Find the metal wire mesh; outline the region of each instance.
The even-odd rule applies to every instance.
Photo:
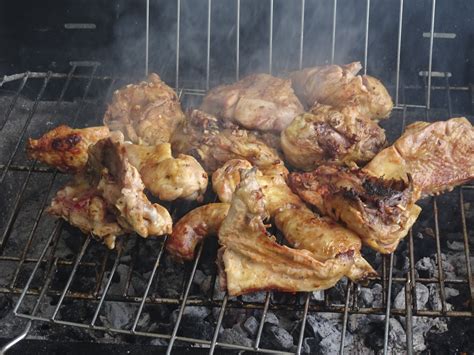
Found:
[[[388,351],[388,340],[391,316],[405,316],[407,352],[412,354],[413,334],[413,317],[474,317],[474,284],[470,261],[469,228],[467,224],[468,205],[474,203],[474,186],[470,185],[460,187],[449,193],[449,206],[439,200],[443,197],[432,197],[427,203],[438,262],[437,277],[419,277],[415,270],[416,254],[423,255],[423,251],[415,249],[415,237],[412,230],[406,239],[408,254],[408,268],[402,275],[394,273],[394,259],[398,254],[383,257],[381,276],[370,281],[380,283],[384,289],[382,307],[363,307],[359,301],[358,285],[348,282],[343,285],[343,296],[326,291],[323,301],[314,300],[309,293],[286,296],[283,302],[278,302],[271,291],[260,301],[247,301],[240,297],[234,298],[218,292],[216,285],[217,280],[214,262],[215,242],[209,241],[199,247],[195,261],[179,268],[173,279],[180,280],[173,294],[162,291],[167,280],[167,257],[164,251],[165,238],[144,241],[131,236],[122,240],[115,251],[108,251],[90,238],[70,229],[63,221],[54,221],[44,213],[52,194],[65,176],[53,169],[25,160],[22,154],[26,137],[33,133],[35,127],[45,131],[46,125],[35,120],[45,101],[54,103],[50,116],[55,125],[61,118],[73,126],[80,121],[82,125],[99,124],[107,101],[113,90],[129,81],[98,74],[99,63],[72,62],[69,73],[24,73],[5,77],[0,82],[0,86],[11,91],[8,104],[0,121],[0,132],[7,130],[10,123],[19,119],[23,95],[31,97],[23,120],[6,157],[0,167],[0,186],[4,189],[16,180],[0,239],[0,267],[14,265],[14,272],[0,284],[0,292],[20,295],[14,310],[16,315],[29,319],[110,332],[166,339],[169,354],[177,341],[207,347],[212,354],[219,348],[265,352],[278,352],[261,346],[264,322],[268,312],[293,312],[300,322],[295,353],[301,353],[308,313],[327,312],[340,314],[342,324],[340,352],[344,352],[349,314],[384,315],[384,353]],[[466,88],[450,86],[449,75],[445,74],[445,85],[432,85],[433,48],[436,8],[436,0],[432,1],[430,42],[424,88],[426,105],[411,105],[405,98],[407,87],[400,83],[400,63],[404,2],[400,0],[397,44],[397,67],[393,89],[396,107],[389,129],[394,136],[400,135],[406,125],[417,118],[432,118],[432,92],[445,90],[445,117],[453,117],[452,95],[467,94]],[[462,227],[462,238],[466,278],[445,278],[442,259],[444,227],[440,222],[440,216],[447,208],[455,210]],[[219,339],[219,330],[228,310],[233,308],[261,310],[258,328],[252,346],[223,343]],[[180,85],[180,0],[177,0],[177,22],[175,86],[184,102],[198,100],[210,86],[211,0],[208,1],[206,72],[203,90],[188,89]],[[204,306],[218,310],[212,336],[199,338],[184,336],[181,331],[186,307]],[[173,307],[177,312],[174,326],[166,331],[143,331],[139,325],[144,309],[160,305]],[[107,302],[125,302],[136,307],[135,317],[129,324],[118,327],[103,324],[101,315]],[[441,302],[441,309],[419,309],[416,299],[416,283],[438,285]],[[203,267],[213,269],[212,285],[208,292],[197,292],[192,288],[196,271]],[[445,285],[464,289],[466,298],[462,308],[451,309],[447,307]],[[91,311],[87,321],[68,319],[64,310],[74,306],[76,301],[86,301]],[[392,295],[395,285],[405,286],[405,308],[393,308]],[[301,0],[299,68],[303,64],[305,0]],[[272,73],[273,0],[269,4],[270,17],[268,70]],[[334,60],[337,19],[337,0],[333,1],[332,51],[330,59]],[[129,266],[121,289],[114,288],[114,280],[122,263]],[[367,65],[370,12],[370,0],[367,1],[364,60]],[[193,206],[171,205],[170,209],[175,220]],[[56,305],[52,313],[44,314],[41,309],[46,297],[51,297]],[[235,78],[239,79],[240,41],[238,28],[236,32],[236,67]],[[74,243],[75,255],[62,255],[59,245],[66,242]],[[35,202],[36,210],[25,223],[22,213],[26,205]],[[9,254],[10,244],[21,245],[21,253]],[[133,287],[138,276],[145,285],[141,291]],[[93,275],[94,282],[82,284],[84,274]],[[236,23],[240,21],[240,0],[237,0]],[[73,87],[80,94],[72,99],[68,96]],[[145,72],[148,72],[148,44],[147,40]],[[149,20],[147,16],[146,31],[148,40]],[[147,250],[147,259],[143,260],[143,250]]]

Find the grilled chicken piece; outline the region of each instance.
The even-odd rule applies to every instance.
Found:
[[[423,196],[435,194],[450,190],[459,185],[474,179],[474,128],[466,118],[453,118],[449,120],[431,123],[425,122],[417,122],[409,125],[403,135],[391,146],[380,152],[364,169],[373,175],[390,179],[404,179],[406,182],[410,174],[417,194]]]
[[[245,159],[250,161],[254,165],[262,169],[278,164],[284,165],[276,152],[259,139],[252,133],[246,130],[227,128],[221,128],[216,117],[198,110],[193,110],[190,116],[173,137],[172,144],[172,148],[173,152],[191,155],[197,159],[208,173],[212,173],[224,163],[232,159]]]
[[[136,168],[129,163],[121,134],[114,134],[107,138],[99,141],[89,149],[89,156],[88,169],[97,185],[97,189],[107,203],[114,206],[118,222],[122,227],[133,230],[143,237],[158,236],[171,233],[172,229],[172,220],[167,210],[158,204],[152,204],[143,192],[144,185]]]
[[[266,201],[266,209],[269,216],[273,218],[278,229],[282,232],[286,239],[293,247],[310,251],[316,259],[323,262],[332,259],[337,258],[341,253],[354,258],[354,264],[346,275],[354,281],[360,281],[376,273],[360,254],[361,244],[360,238],[356,234],[326,218],[321,218],[308,209],[298,196],[293,193],[286,183],[285,179],[277,172],[273,174],[262,174],[257,170],[255,174]],[[237,186],[240,182],[240,170],[251,167],[250,163],[244,160],[231,160],[215,172],[212,177],[214,190],[222,202],[230,202]]]
[[[305,201],[317,207],[321,213],[330,217],[336,221],[341,221],[350,229],[357,233],[367,245],[382,253],[390,253],[395,250],[400,240],[406,235],[421,211],[420,207],[414,204],[415,200],[412,183],[407,183],[402,180],[386,180],[369,175],[360,169],[351,169],[335,166],[322,166],[312,172],[306,173],[291,173],[289,178],[290,186]]]
[[[303,112],[303,107],[295,95],[291,86],[291,81],[286,79],[277,78],[267,74],[256,74],[248,76],[233,84],[219,86],[213,89],[206,95],[200,108],[200,110],[214,115],[220,118],[238,123],[247,129],[251,129],[281,131],[293,120],[295,116]]]
[[[27,153],[30,158],[57,168],[61,171],[71,173],[76,173],[83,170],[88,160],[88,147],[99,140],[107,137],[110,133],[108,128],[104,126],[79,129],[74,129],[66,125],[61,125],[48,132],[38,139],[29,138],[27,145]]]
[[[138,169],[146,188],[155,196],[162,200],[168,201],[172,201],[179,198],[190,200],[201,200],[206,190],[208,182],[208,178],[207,174],[195,158],[184,154],[180,154],[174,159],[171,152],[171,146],[168,142],[154,146],[146,146],[131,144],[124,145],[129,162]]]
[[[62,218],[72,225],[79,228],[83,233],[90,234],[104,242],[108,248],[114,249],[116,237],[128,232],[121,227],[117,222],[111,206],[105,201],[95,187],[82,175],[77,175],[73,181],[58,191],[52,201],[50,206],[47,210],[48,213]]]
[[[166,243],[166,249],[174,258],[180,261],[189,261],[193,259],[197,245],[205,238],[209,236],[216,236],[222,222],[228,212],[230,205],[226,203],[211,203],[197,208],[191,211],[184,216],[174,225],[172,233]]]
[[[266,211],[264,197],[255,176],[255,170],[244,171],[241,181],[234,195],[228,214],[222,223],[218,234],[221,247],[219,251],[219,262],[221,286],[227,290],[230,296],[235,296],[251,292],[266,290],[276,290],[290,292],[322,290],[332,287],[350,268],[353,260],[348,255],[340,255],[335,259],[322,262],[315,259],[309,251],[292,249],[277,243],[274,237],[267,234],[265,225],[263,221],[266,217]]]
[[[293,206],[279,210],[274,217],[275,225],[282,233],[291,246],[297,249],[304,249],[310,251],[315,258],[322,262],[330,260],[334,260],[344,255],[353,260],[352,267],[344,274],[355,282],[361,282],[372,276],[376,276],[377,274],[370,264],[363,258],[360,252],[361,248],[361,240],[355,233],[325,217],[320,217],[303,205],[304,206]]]
[[[319,103],[336,107],[356,106],[360,114],[373,120],[379,120],[388,117],[393,107],[393,103],[391,98],[386,89],[378,79],[366,75],[362,76],[356,74],[362,69],[360,62],[355,62],[342,66],[336,65],[331,65],[308,68],[291,73],[290,75],[296,95],[309,107],[313,106],[315,103]]]
[[[104,124],[108,126],[111,130],[118,130],[122,132],[127,140],[137,144],[141,144],[154,145],[169,142],[172,135],[175,130],[184,117],[178,98],[174,90],[164,83],[157,74],[152,73],[148,77],[148,79],[137,84],[130,84],[114,92],[111,105],[110,103],[104,117]]]
[[[373,158],[386,144],[386,139],[384,131],[377,123],[360,114],[355,106],[348,106],[341,108],[335,108],[325,105],[317,105],[312,108],[310,113],[305,113],[297,117],[293,121],[281,134],[281,144],[287,161],[296,168],[307,170],[312,170],[324,162],[341,164],[364,163]]]

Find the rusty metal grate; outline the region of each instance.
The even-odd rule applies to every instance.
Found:
[[[412,353],[414,317],[474,317],[474,281],[472,273],[467,216],[474,203],[474,185],[462,186],[447,194],[448,203],[441,197],[434,197],[424,201],[424,208],[430,215],[424,219],[429,221],[438,262],[437,277],[418,277],[414,265],[425,251],[416,249],[416,233],[411,230],[403,244],[407,251],[408,267],[402,274],[394,272],[394,260],[400,252],[383,257],[380,277],[370,281],[382,284],[383,294],[382,307],[361,307],[359,300],[359,286],[349,282],[343,285],[343,295],[335,295],[329,290],[324,292],[324,300],[314,300],[309,293],[287,296],[279,302],[270,291],[259,301],[249,301],[240,297],[232,298],[215,291],[216,276],[215,265],[210,290],[203,293],[192,289],[196,271],[214,261],[215,242],[209,241],[199,247],[195,261],[177,269],[175,279],[179,280],[179,290],[170,296],[162,292],[167,260],[164,245],[166,239],[144,240],[131,236],[122,240],[116,251],[109,251],[91,238],[69,228],[61,221],[55,221],[43,212],[59,183],[65,179],[64,175],[54,170],[26,160],[23,153],[25,140],[28,136],[44,132],[48,126],[38,118],[44,117],[56,124],[62,120],[73,126],[78,122],[88,125],[99,124],[107,101],[113,90],[130,81],[100,74],[99,62],[72,62],[68,74],[50,72],[44,73],[29,72],[3,77],[0,81],[0,89],[6,89],[4,113],[0,119],[0,137],[12,140],[0,165],[0,191],[10,191],[0,238],[0,268],[13,265],[13,272],[4,280],[0,280],[0,292],[19,295],[14,314],[32,321],[42,321],[102,331],[158,338],[166,340],[169,354],[177,341],[206,348],[213,354],[217,348],[274,353],[278,351],[260,346],[267,312],[293,312],[300,321],[295,353],[301,353],[308,313],[329,312],[341,315],[341,330],[340,352],[344,351],[349,315],[353,314],[385,316],[383,343],[387,353],[391,317],[403,316],[405,320],[407,352]],[[414,89],[403,85],[400,79],[400,57],[404,3],[400,2],[397,67],[394,85],[390,87],[396,102],[396,109],[386,129],[396,137],[413,120],[456,116],[453,112],[453,96],[470,94],[468,88],[450,85],[450,76],[445,72],[443,84],[432,85],[432,65],[436,1],[432,1],[429,55],[427,59],[428,70],[422,87],[426,100],[426,105],[410,104],[405,92]],[[235,308],[261,310],[258,329],[251,346],[224,343],[218,340],[219,330],[227,311]],[[445,227],[439,217],[448,209],[453,211],[461,227],[459,233],[466,269],[466,278],[449,278],[444,276],[443,261]],[[180,335],[185,308],[203,306],[218,310],[213,335],[207,338],[193,338]],[[168,331],[143,331],[139,325],[144,309],[162,305],[177,309],[176,324]],[[203,90],[183,88],[180,84],[179,61],[179,34],[180,4],[178,0],[175,86],[184,102],[196,102],[209,86],[211,10],[208,14],[206,72]],[[101,323],[101,313],[108,302],[123,302],[136,306],[135,318],[126,327],[112,327]],[[440,309],[419,309],[416,300],[416,283],[437,285],[441,303]],[[87,320],[68,319],[62,311],[75,306],[75,302],[85,302],[91,310]],[[461,306],[451,309],[446,305],[446,285],[464,290],[465,299]],[[393,289],[399,286],[405,286],[405,308],[393,308]],[[122,290],[114,288],[114,279],[123,263],[129,265]],[[305,0],[301,0],[300,68],[302,64],[303,48]],[[334,0],[331,59],[334,59],[337,4]],[[175,219],[194,206],[173,205],[169,207]],[[364,59],[367,64],[370,6],[368,0]],[[66,241],[74,245],[75,254],[63,255],[58,246]],[[432,95],[444,92],[443,109],[434,109]],[[138,273],[145,275],[143,292],[137,292],[133,286]],[[273,21],[269,23],[269,71],[272,72],[272,41]],[[236,77],[239,78],[239,31],[236,31]],[[30,218],[25,219],[22,213],[28,204],[36,206]],[[44,313],[41,306],[52,299],[55,304],[52,312]],[[83,274],[92,275],[93,283],[81,284]],[[12,137],[7,129],[15,123],[19,128]],[[240,23],[240,0],[237,0],[236,23]],[[148,71],[148,40],[146,50],[146,71]],[[149,250],[145,261],[140,252]],[[273,4],[271,0],[269,10],[272,19]]]

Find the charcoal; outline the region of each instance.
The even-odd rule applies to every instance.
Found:
[[[360,294],[359,296],[362,301],[364,306],[367,307],[371,307],[374,300],[374,297],[372,289],[364,287],[361,287],[360,290]]]
[[[428,301],[430,293],[429,289],[424,285],[420,283],[416,283],[416,295],[417,305],[418,309],[424,309]],[[394,308],[399,309],[405,309],[405,287],[403,287],[396,297],[393,304]]]
[[[233,328],[227,328],[229,329],[224,329],[220,335],[219,336],[219,342],[231,344],[241,345],[251,347],[252,345],[252,340],[247,337],[246,335],[239,331]]]
[[[324,301],[324,291],[315,291],[311,293],[311,299],[315,300],[316,301]]]
[[[266,323],[263,328],[263,332],[261,340],[261,347],[270,349],[283,350],[288,350],[292,348],[294,344],[293,343],[293,337],[284,329],[273,324]]]
[[[373,307],[382,307],[383,305],[383,290],[382,285],[378,284],[375,284],[372,288],[373,301],[372,304]]]
[[[168,346],[168,342],[166,340],[159,338],[155,338],[151,340],[150,344],[156,346],[160,346],[165,347],[163,346]]]
[[[450,250],[457,251],[464,251],[464,243],[459,241],[447,241],[447,245]]]
[[[193,282],[194,284],[198,285],[202,293],[207,293],[210,289],[211,287],[212,277],[207,275],[203,272],[200,270],[196,270],[195,277],[194,275]]]
[[[319,344],[320,349],[324,353],[336,353],[339,349],[339,345],[341,338],[341,332],[338,328],[338,324],[339,322],[336,317],[332,317],[332,315],[326,314],[320,314],[314,315],[308,315],[307,320],[308,324],[313,331],[314,337],[321,340]]]
[[[126,285],[127,278],[129,271],[129,266],[123,264],[118,265],[113,277],[112,282],[109,289],[108,294],[118,295],[123,293]],[[107,272],[103,280],[103,290],[111,273]],[[129,292],[133,294],[134,290],[130,288]]]
[[[188,318],[190,318],[202,320],[207,317],[210,313],[211,312],[208,307],[188,306],[186,308],[185,306],[183,313],[183,317],[185,316]],[[175,324],[177,320],[179,311],[179,309],[175,309],[172,313],[170,319],[171,323]]]
[[[440,288],[438,284],[430,284],[428,285],[429,293],[429,303],[431,307],[432,310],[442,310],[442,302],[440,292]],[[452,310],[452,306],[450,303],[446,302],[446,309],[448,310]]]
[[[456,289],[448,287],[445,287],[445,291],[446,299],[447,299],[459,296],[460,292]]]
[[[452,252],[446,254],[449,263],[454,267],[455,271],[456,274],[460,277],[465,278],[468,276],[467,274],[466,259],[464,253],[465,252],[459,253]],[[471,265],[474,265],[474,257],[471,253],[470,257],[470,261]],[[448,276],[447,277],[445,273],[445,278],[449,277]]]
[[[426,350],[425,337],[428,332],[435,333],[439,334],[447,331],[447,324],[445,320],[441,318],[436,318],[418,317],[414,316],[413,319],[413,346],[415,351],[421,351]]]
[[[242,300],[245,302],[254,303],[263,303],[265,302],[266,294],[265,292],[256,292],[248,294],[242,296]]]
[[[135,308],[130,307],[127,303],[121,302],[106,302],[104,306],[104,310],[105,316],[100,316],[100,318],[105,325],[118,329],[123,329],[129,322],[135,318]]]
[[[184,314],[178,331],[179,335],[192,338],[210,340],[214,333],[214,328],[211,323],[205,320],[198,318],[194,318]]]
[[[271,323],[269,324],[279,325],[279,320],[277,316],[273,313],[271,312],[267,312],[265,319],[265,323]]]
[[[351,314],[350,316],[349,314],[348,325],[348,330],[353,333],[356,333],[365,334],[371,331],[369,325],[370,323],[370,319],[364,315],[355,314]]]
[[[252,316],[248,318],[247,319],[243,324],[243,327],[252,338],[256,335],[258,330],[259,324],[255,317]]]
[[[302,351],[305,354],[314,354],[318,352],[319,348],[319,340],[313,337],[308,337],[303,340]]]

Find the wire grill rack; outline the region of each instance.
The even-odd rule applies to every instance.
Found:
[[[43,212],[64,176],[56,170],[26,160],[23,153],[26,136],[45,131],[46,123],[36,120],[45,103],[49,103],[50,117],[55,126],[62,120],[73,126],[81,121],[81,126],[98,124],[113,90],[131,80],[100,75],[99,62],[72,62],[69,73],[29,72],[3,77],[0,87],[8,91],[8,103],[0,122],[0,134],[5,133],[14,121],[20,121],[20,128],[11,138],[13,143],[0,165],[0,187],[12,190],[0,240],[0,269],[7,265],[14,265],[14,271],[0,282],[0,292],[19,295],[14,313],[31,321],[42,321],[103,331],[166,339],[169,354],[177,341],[207,348],[211,354],[218,348],[271,353],[282,352],[260,346],[267,312],[291,311],[300,321],[295,353],[301,353],[307,316],[316,312],[340,313],[342,326],[340,352],[344,351],[349,314],[384,315],[384,353],[388,352],[388,342],[391,316],[403,316],[405,321],[407,352],[413,353],[413,331],[414,317],[474,317],[474,282],[470,260],[469,227],[467,223],[468,206],[474,203],[474,185],[464,185],[447,194],[454,203],[445,204],[442,197],[434,197],[424,202],[433,216],[426,217],[431,221],[438,264],[437,277],[419,277],[415,270],[416,255],[424,252],[415,249],[415,233],[411,230],[405,241],[408,252],[408,270],[402,275],[394,274],[394,260],[398,255],[383,256],[381,276],[370,281],[381,283],[383,290],[383,307],[371,308],[360,306],[358,286],[349,281],[344,284],[343,297],[337,297],[329,291],[324,292],[324,301],[315,301],[309,293],[287,296],[282,303],[275,300],[272,292],[266,293],[262,302],[246,301],[241,297],[232,298],[218,292],[212,286],[206,294],[194,292],[192,285],[197,270],[207,263],[214,261],[212,240],[199,247],[194,262],[184,265],[175,277],[181,281],[178,293],[164,296],[160,291],[166,255],[164,251],[165,238],[154,240],[144,240],[131,236],[122,240],[115,251],[110,251],[94,242],[91,237],[72,230],[62,221],[54,221]],[[450,85],[450,75],[443,75],[444,85],[432,85],[432,62],[436,0],[432,1],[430,40],[427,74],[422,87],[426,100],[425,106],[409,104],[405,99],[407,88],[400,80],[400,61],[401,37],[404,3],[400,0],[396,81],[391,88],[395,94],[396,108],[387,133],[398,136],[406,125],[417,119],[430,119],[435,112],[438,117],[453,117],[453,95],[469,93],[467,88]],[[460,234],[467,272],[465,278],[450,279],[444,276],[442,252],[444,247],[442,240],[445,226],[440,223],[440,215],[447,209],[455,210],[462,229]],[[259,310],[261,315],[257,333],[251,346],[224,343],[218,340],[219,330],[227,311],[233,308]],[[181,335],[185,308],[194,306],[204,306],[219,310],[213,333],[209,338],[193,338]],[[159,305],[173,306],[178,310],[174,326],[167,332],[141,331],[140,322],[144,309]],[[208,17],[207,66],[203,90],[188,89],[180,85],[179,61],[179,42],[180,0],[177,0],[177,39],[175,87],[184,102],[195,102],[209,87],[211,12]],[[120,327],[107,326],[101,322],[101,313],[107,303],[112,301],[125,302],[136,306],[135,318],[128,325]],[[419,309],[416,299],[416,283],[439,285],[441,309]],[[63,310],[74,306],[74,301],[85,301],[92,309],[87,321],[69,320]],[[462,288],[467,296],[461,308],[449,309],[446,299],[446,286]],[[130,267],[122,290],[115,290],[113,285],[119,266],[124,263]],[[395,285],[405,286],[405,308],[394,308],[392,302]],[[443,111],[432,109],[431,92],[442,90],[444,94]],[[301,0],[301,29],[299,66],[302,67],[305,0]],[[146,276],[143,292],[135,292],[131,286],[137,276],[135,270]],[[72,255],[61,255],[59,244],[74,240],[76,253]],[[168,206],[175,219],[193,206],[176,204]],[[364,60],[367,65],[370,0],[367,5]],[[331,61],[334,59],[337,4],[334,0]],[[52,313],[44,314],[41,307],[48,297],[53,298],[55,306]],[[236,77],[239,78],[239,30],[236,30]],[[272,23],[271,19],[269,44],[269,71],[272,72]],[[93,275],[94,283],[82,284],[81,274]],[[25,220],[21,213],[30,205],[34,206],[33,213]],[[148,41],[149,21],[147,16],[146,69],[148,73]],[[140,248],[147,248],[149,259],[143,260],[139,253]],[[21,247],[19,253],[10,254],[12,244]],[[236,20],[239,24],[240,0],[237,0]],[[27,101],[28,109],[22,109],[25,95],[33,99]],[[31,323],[17,340],[26,336]],[[273,0],[269,1],[271,18],[273,13]],[[211,283],[216,284],[215,271]]]

